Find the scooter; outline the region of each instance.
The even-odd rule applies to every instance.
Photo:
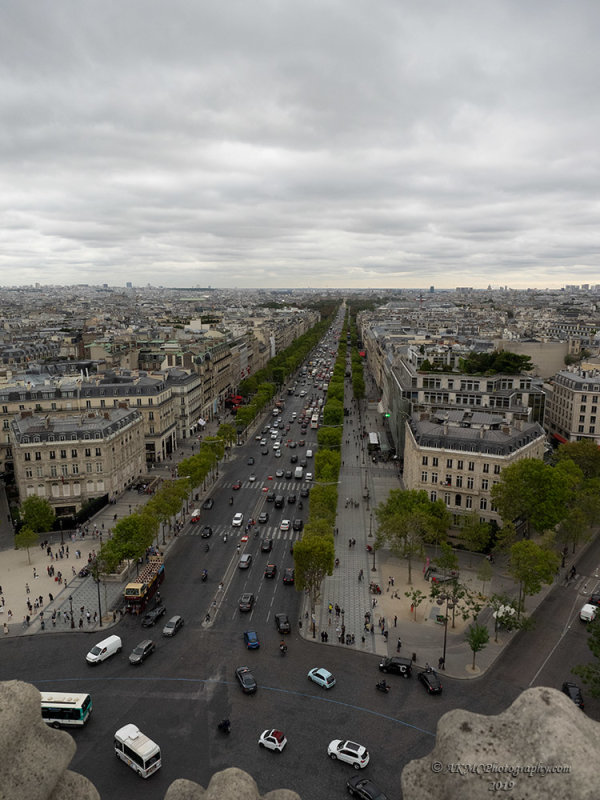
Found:
[[[287,653],[287,645],[283,644],[281,644],[279,648],[280,650],[281,656],[285,656]]]
[[[207,579],[208,575],[207,570],[203,570],[201,577],[201,579],[204,583]]]
[[[227,542],[227,533],[224,533],[223,536],[223,541],[226,542]]]
[[[377,683],[375,688],[380,691],[387,693],[389,692],[391,687],[384,681],[382,681]]]
[[[230,719],[225,719],[218,723],[218,730],[227,735],[229,735],[230,734],[231,724],[229,720]]]
[[[229,505],[232,506],[234,501],[233,497],[230,497],[229,501]]]

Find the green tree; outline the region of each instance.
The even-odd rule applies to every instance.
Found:
[[[454,571],[458,571],[459,567],[459,560],[457,554],[448,542],[441,542],[441,552],[433,561],[434,564],[441,569],[444,576],[448,575]]]
[[[492,615],[495,621],[495,642],[498,642],[498,632],[501,627],[508,631],[514,630],[523,627],[525,618],[520,615],[518,611],[518,602],[511,598],[506,594],[494,594],[489,600],[489,604],[493,611]]]
[[[475,670],[475,665],[476,653],[484,649],[487,645],[489,641],[489,633],[488,628],[482,625],[476,624],[474,625],[470,625],[466,635],[466,639],[473,654],[472,670]]]
[[[39,538],[36,532],[26,525],[25,524],[15,536],[15,545],[17,549],[26,549],[27,551],[28,563],[31,564],[29,549],[31,547],[37,546],[39,543]]]
[[[222,423],[219,427],[217,433],[217,437],[223,440],[226,445],[229,446],[233,445],[237,439],[237,433],[236,426],[230,423]]]
[[[571,460],[580,468],[585,479],[600,478],[600,450],[594,440],[590,439],[583,439],[577,442],[571,442],[560,445],[553,455],[553,463],[557,464],[565,460]]]
[[[584,684],[588,686],[589,694],[595,698],[600,698],[600,617],[595,617],[597,618],[588,625],[588,646],[594,658],[593,662],[586,664],[574,666],[571,671],[582,679]]]
[[[327,450],[319,450],[315,456],[315,476],[317,481],[337,483],[339,476],[341,461],[341,457],[339,452]]]
[[[422,557],[424,553],[424,543],[445,534],[451,518],[442,501],[431,502],[425,491],[415,491],[391,490],[386,502],[378,505],[375,510],[378,523],[376,539],[376,549],[387,542],[393,555],[408,559],[408,583],[412,585],[412,560],[416,557]]]
[[[413,614],[413,621],[416,621],[417,617],[417,609],[427,597],[421,590],[414,588],[404,593],[406,597],[410,600],[411,604],[411,610]]]
[[[343,404],[339,401],[334,399],[328,400],[323,409],[323,424],[326,426],[335,426],[343,424]]]
[[[490,524],[481,521],[475,512],[467,515],[463,518],[460,535],[469,550],[477,552],[483,552],[489,544],[491,536]]]
[[[20,507],[20,515],[25,525],[33,531],[38,532],[51,530],[55,519],[55,511],[48,501],[35,495],[32,495],[24,500]]]
[[[324,449],[341,450],[342,434],[342,428],[340,427],[332,428],[320,427],[317,433],[317,441],[320,448]]]
[[[560,566],[561,560],[556,552],[541,547],[530,540],[524,540],[511,545],[508,570],[519,586],[518,611],[519,615],[524,609],[525,596],[531,596],[539,592],[544,584],[551,584]]]
[[[521,519],[540,532],[553,528],[564,516],[576,486],[581,483],[582,477],[581,472],[572,461],[562,461],[554,468],[537,459],[523,459],[503,469],[499,483],[493,486],[491,491],[492,499],[505,523]]]
[[[294,545],[295,586],[298,591],[304,591],[308,593],[311,611],[311,620],[315,619],[315,609],[320,597],[321,585],[326,575],[331,575],[334,567],[335,548],[332,534],[326,532],[327,528],[326,524],[306,524],[303,537]],[[313,623],[313,638],[315,632]]]
[[[485,587],[488,582],[492,580],[493,574],[493,569],[491,564],[487,558],[483,558],[481,562],[477,571],[477,577],[482,583],[482,587],[481,594],[485,596]]]

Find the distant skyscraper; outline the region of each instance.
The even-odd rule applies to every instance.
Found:
[[[429,289],[429,293],[434,293],[435,289],[434,291],[434,287],[432,284]]]
[[[126,288],[131,289],[132,287],[132,282],[127,282],[126,284]]]

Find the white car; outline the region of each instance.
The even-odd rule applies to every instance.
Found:
[[[312,481],[313,477],[312,473],[311,472],[307,472],[305,475],[305,479],[308,481]]]
[[[282,454],[280,449],[276,449],[274,452],[275,457],[280,458]]]
[[[244,519],[243,514],[238,512],[234,516],[233,520],[232,521],[232,526],[235,527],[241,527],[243,523]]]
[[[273,450],[275,450],[280,449],[281,445],[281,443],[278,439],[277,441],[274,441],[272,446]]]
[[[250,482],[254,482],[256,479],[256,477],[254,473],[250,474],[248,479]]]
[[[335,677],[326,668],[313,668],[308,673],[308,679],[327,689],[331,688],[335,685],[336,681]]]
[[[267,442],[268,441],[264,438],[263,437],[260,441],[260,445],[262,446],[266,446]]]
[[[258,741],[259,746],[268,749],[273,750],[277,752],[281,752],[287,743],[287,740],[283,732],[275,729],[263,731]]]
[[[283,531],[289,531],[290,527],[290,520],[285,519],[281,522],[280,526],[280,530]]]
[[[368,765],[370,758],[369,754],[365,747],[349,740],[332,740],[328,746],[327,753],[332,760],[338,759],[350,764],[356,769],[362,769]]]

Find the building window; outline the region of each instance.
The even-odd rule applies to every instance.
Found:
[[[95,451],[95,455],[98,457],[102,456],[101,455],[101,448],[96,448]]]
[[[55,460],[56,458],[56,451],[52,450],[50,451],[49,452],[49,459],[51,460]]]
[[[462,504],[462,495],[460,494],[456,494],[455,497],[455,506],[461,506]]]
[[[43,468],[42,466],[38,466],[37,468],[36,466],[36,477],[41,478],[44,476]]]
[[[60,455],[61,459],[66,459],[67,457],[67,452],[65,449],[61,449],[60,451]]]
[[[430,496],[431,502],[436,502],[437,500],[437,493],[434,489],[430,492]]]
[[[499,475],[501,471],[501,469],[500,465],[496,464],[495,466],[494,464],[494,473],[495,475]]]
[[[433,457],[432,460],[432,466],[437,467],[438,465],[438,457]]]
[[[86,462],[86,472],[88,473],[92,473],[93,469],[92,468],[92,463],[90,462]]]
[[[579,425],[578,428],[578,432],[580,433],[584,433],[584,425]]]
[[[75,459],[78,458],[78,453],[77,449],[72,449],[71,453],[71,457]]]
[[[24,460],[27,462],[31,461],[31,454],[30,452],[26,452],[24,455]]]
[[[489,463],[484,463],[483,466],[483,473],[485,473],[485,474],[489,473],[489,467],[490,467]]]
[[[467,496],[465,499],[465,507],[468,509],[472,509],[472,498],[471,496]]]
[[[447,459],[447,463],[446,465],[447,469],[452,469],[453,464],[453,460],[451,459]]]
[[[67,477],[68,475],[68,465],[64,464],[62,465],[61,466],[61,474],[63,477]]]
[[[468,470],[470,471],[474,471],[475,469],[475,462],[469,461],[468,464]]]
[[[431,477],[431,481],[433,484],[437,484],[438,482],[438,473],[432,472]]]
[[[85,448],[85,457],[87,458],[91,457],[91,448]]]
[[[31,467],[27,467],[25,470],[25,477],[28,478],[32,478],[33,476],[33,471]]]
[[[451,474],[446,474],[445,479],[445,485],[447,486],[451,486],[452,484],[452,478]]]
[[[584,415],[580,415],[579,420],[580,424],[581,423],[585,422],[585,417]]]
[[[153,421],[154,419],[154,412],[152,411],[150,411],[148,415],[148,419]]]
[[[479,506],[480,510],[486,510],[487,508],[487,499],[485,498],[480,498],[480,501]]]
[[[467,480],[467,489],[471,489],[471,491],[474,487],[474,478],[472,477],[468,477]]]
[[[483,491],[487,491],[488,489],[488,483],[489,483],[487,479],[482,479],[481,486],[481,487]]]
[[[427,482],[428,478],[428,472],[424,471],[422,471],[421,476],[421,482]]]
[[[50,470],[50,474],[52,478],[56,478],[58,476],[57,471],[57,466],[55,465],[51,465]]]
[[[77,463],[73,463],[72,466],[72,474],[75,475],[79,474],[79,467]]]
[[[447,505],[449,505],[451,501],[451,497],[450,493],[446,492],[445,494],[444,492],[444,503]]]
[[[463,479],[461,475],[455,477],[455,484],[457,488],[461,488]]]
[[[463,460],[458,460],[457,463],[457,469],[459,470],[463,470],[464,468],[463,464]]]
[[[102,473],[103,471],[102,463],[101,462],[97,462],[96,465],[96,472],[98,473]]]
[[[423,456],[422,459],[422,464],[423,466],[427,466],[428,464],[428,456]]]

